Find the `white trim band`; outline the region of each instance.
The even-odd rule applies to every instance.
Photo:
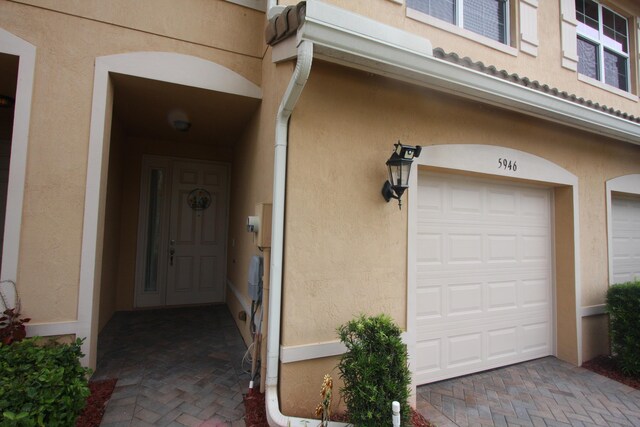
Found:
[[[586,317],[606,314],[606,308],[605,304],[599,304],[597,305],[581,307],[581,315],[582,317]]]

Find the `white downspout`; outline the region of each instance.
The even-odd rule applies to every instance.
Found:
[[[267,416],[270,426],[280,426],[285,427],[294,420],[282,414],[279,407],[277,387],[278,379],[281,318],[283,249],[285,202],[285,192],[287,160],[288,125],[290,117],[306,83],[311,69],[313,54],[313,44],[308,41],[302,41],[298,48],[298,53],[296,66],[279,108],[276,120],[275,141],[273,204],[271,264],[267,341],[267,366],[265,386],[265,395],[267,410]],[[277,0],[269,0],[270,5]]]

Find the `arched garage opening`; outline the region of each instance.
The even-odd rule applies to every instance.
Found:
[[[415,384],[421,384],[507,365],[549,355],[553,355],[579,365],[581,361],[581,338],[578,221],[578,177],[546,159],[510,148],[486,145],[452,144],[425,146],[418,161],[418,172],[412,178],[411,187],[418,189],[411,194],[409,216],[408,323],[409,345]]]

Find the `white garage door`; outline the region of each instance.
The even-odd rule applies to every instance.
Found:
[[[416,383],[421,384],[553,354],[552,246],[551,241],[551,195],[548,189],[481,180],[475,178],[419,172],[417,244],[417,306]]]
[[[640,199],[617,197],[613,196],[612,201],[613,273],[613,283],[621,283],[640,279]]]

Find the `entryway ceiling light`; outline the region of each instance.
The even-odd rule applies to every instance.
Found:
[[[394,146],[394,151],[386,163],[388,168],[389,178],[384,184],[382,190],[382,195],[388,203],[391,198],[397,199],[401,210],[401,198],[404,192],[409,186],[409,178],[413,159],[419,157],[421,150],[421,146],[402,145],[399,140]]]
[[[13,108],[15,101],[13,97],[8,96],[4,95],[0,95],[0,108]]]
[[[188,115],[184,111],[175,109],[169,112],[168,117],[168,121],[172,128],[178,131],[183,132],[187,132],[190,128],[192,124],[189,120]]]

